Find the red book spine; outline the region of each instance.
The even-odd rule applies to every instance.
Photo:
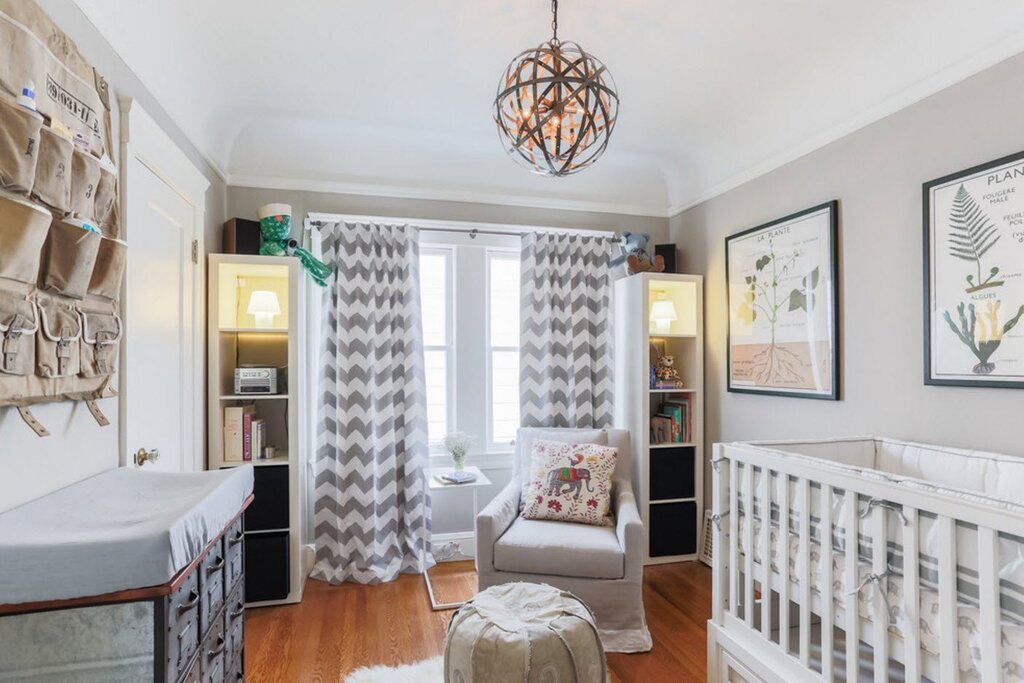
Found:
[[[252,429],[253,413],[249,412],[243,413],[243,461],[252,461]]]

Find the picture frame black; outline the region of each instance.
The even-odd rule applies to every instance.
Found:
[[[936,251],[939,240],[936,234],[936,216],[935,206],[939,191],[959,182],[962,188],[973,180],[1002,171],[1009,174],[1024,193],[1024,150],[930,180],[922,184],[923,347],[923,383],[928,386],[941,386],[1024,389],[1024,368],[1020,370],[1019,378],[1002,378],[985,373],[972,378],[965,372],[958,375],[941,376],[936,372],[938,336],[948,327],[955,332],[956,321],[952,319],[953,311],[949,310],[950,320],[936,318],[936,296],[941,284],[936,282]],[[1016,241],[1016,245],[1024,245],[1024,224],[1015,231],[1011,228],[1004,229],[1000,235],[1004,244]],[[983,282],[982,262],[979,257],[975,291],[982,287],[998,288],[991,282]],[[1009,254],[1003,259],[1013,262],[1020,262],[1019,254]],[[987,245],[981,256],[988,256],[998,244]],[[961,324],[973,311],[968,308],[963,318],[957,313]],[[979,366],[991,360],[978,357]],[[1024,330],[1023,318],[1017,331]],[[1024,310],[1024,299],[1017,304]],[[968,297],[963,303],[969,306]],[[1024,252],[1024,246],[1018,250]]]
[[[728,330],[726,346],[726,388],[728,392],[825,400],[841,400],[840,357],[840,297],[839,200],[831,200],[734,233],[725,238],[725,281],[728,310]],[[826,305],[824,322],[815,322],[816,326],[828,336],[827,340],[816,339],[814,345],[807,344],[807,358],[801,355],[800,342],[777,342],[773,322],[770,344],[736,345],[735,329],[743,303],[737,300],[737,270],[750,271],[749,264],[741,267],[734,261],[734,251],[742,242],[778,234],[786,227],[814,231],[823,244],[814,243],[810,236],[807,243],[817,247],[817,257],[808,257],[816,264],[811,273],[795,280],[796,275],[788,274],[782,288],[792,288],[789,304],[785,306],[785,314],[798,310],[802,300],[806,316],[815,314],[814,302],[823,301]],[[773,377],[770,368],[767,375],[759,372],[759,361],[750,356],[751,350],[740,346],[763,346],[772,363],[778,355],[798,365],[794,375]],[[776,319],[783,308],[773,307],[757,309],[758,288],[749,281],[751,275],[742,274],[743,296],[751,300],[745,302],[755,311],[746,313],[752,328],[758,313],[767,315],[774,309]],[[828,358],[823,363],[812,347],[827,342]],[[777,257],[771,249],[771,260],[761,266],[767,254],[755,261],[756,271],[775,263]],[[824,374],[828,377],[824,386],[806,387],[809,378],[819,385]],[[776,272],[776,284],[782,274]],[[740,381],[745,376],[754,380]],[[794,251],[793,262],[799,257]],[[798,308],[789,308],[796,303]]]

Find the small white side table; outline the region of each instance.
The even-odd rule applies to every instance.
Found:
[[[476,475],[476,481],[463,484],[448,484],[438,481],[437,476],[450,473],[453,469],[449,467],[428,469],[428,486],[432,496],[436,491],[471,489],[472,491],[474,530],[475,528],[475,519],[479,511],[478,491],[482,487],[489,486],[493,483],[486,477],[478,467],[468,465],[465,470]],[[428,570],[423,573],[432,609],[435,611],[453,609],[462,606],[463,602],[437,604],[435,598]]]

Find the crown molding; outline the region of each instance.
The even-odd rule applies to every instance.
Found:
[[[691,198],[670,206],[666,214],[671,218],[687,210],[745,184],[917,103],[1024,51],[1024,32],[1020,32],[910,87],[819,135],[751,167],[704,192]]]
[[[306,191],[418,200],[445,201],[552,210],[617,214],[661,218],[669,218],[669,214],[664,206],[653,207],[645,205],[543,197],[469,190],[413,187],[408,185],[398,185],[325,180],[314,180],[286,177],[251,175],[230,173],[227,180],[227,186],[265,189]]]

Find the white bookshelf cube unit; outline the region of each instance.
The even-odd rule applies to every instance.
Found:
[[[215,254],[209,256],[208,287],[208,469],[230,468],[248,462],[255,466],[254,501],[245,514],[246,594],[247,607],[298,602],[301,598],[305,575],[303,545],[304,503],[303,466],[306,441],[299,426],[304,424],[305,401],[303,353],[304,347],[304,292],[301,265],[297,258]],[[252,405],[255,418],[264,420],[264,445],[274,447],[274,457],[265,458],[263,453],[251,452],[249,461],[240,461],[225,449],[225,409]],[[241,367],[277,367],[277,393],[236,394],[235,369]],[[280,313],[263,314],[259,321],[249,308],[259,308],[275,298]]]
[[[647,273],[621,278],[615,284],[616,388],[616,425],[631,430],[634,488],[645,529],[645,563],[654,564],[697,559],[703,504],[703,399],[703,297],[701,276]],[[661,356],[671,356],[679,376],[678,384],[654,384],[652,365]],[[654,426],[651,419],[664,416]],[[671,427],[678,424],[678,437]]]

